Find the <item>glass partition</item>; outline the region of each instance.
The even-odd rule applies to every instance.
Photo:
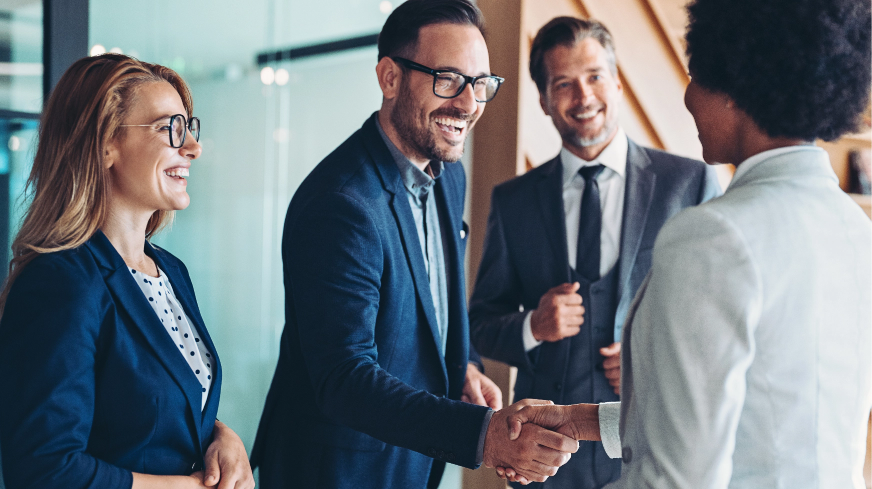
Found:
[[[37,114],[41,111],[43,86],[42,81],[43,68],[42,59],[43,27],[42,4],[41,0],[0,0],[0,109]]]

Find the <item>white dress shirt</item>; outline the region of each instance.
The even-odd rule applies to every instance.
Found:
[[[585,185],[584,178],[578,173],[582,167],[602,164],[605,168],[596,179],[599,187],[602,214],[600,275],[604,276],[615,266],[619,257],[626,177],[626,168],[629,145],[625,131],[619,127],[615,136],[609,145],[592,161],[587,161],[577,156],[564,147],[560,151],[560,159],[563,170],[563,199],[569,267],[576,268],[578,234],[579,230],[581,202]],[[529,351],[541,344],[532,334],[531,319],[532,310],[525,317],[522,331],[525,350]]]

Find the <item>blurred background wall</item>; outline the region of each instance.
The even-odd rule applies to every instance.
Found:
[[[310,170],[379,108],[381,97],[375,76],[374,35],[401,0],[250,0],[244,3],[227,0],[0,0],[0,261],[0,278],[5,278],[9,247],[26,205],[21,193],[35,150],[37,124],[45,92],[74,59],[113,50],[174,68],[191,85],[196,114],[202,121],[203,156],[193,163],[189,180],[190,208],[178,213],[173,227],[153,240],[179,256],[188,266],[205,320],[223,359],[224,380],[219,418],[235,429],[250,450],[276,362],[284,320],[280,241],[285,212],[293,192]],[[478,0],[485,15],[492,70],[508,80],[474,131],[463,161],[470,179],[466,220],[471,224],[467,280],[475,281],[492,187],[549,159],[560,150],[559,136],[539,107],[536,89],[526,70],[530,44],[539,27],[556,15],[592,16],[606,23],[615,37],[620,75],[625,87],[621,118],[628,135],[640,143],[699,159],[701,154],[696,129],[681,100],[687,80],[682,40],[685,25],[684,0]],[[850,162],[868,158],[871,144],[868,126],[864,132],[825,145],[846,191],[855,181]],[[441,488],[505,488],[490,470],[470,471],[450,465]],[[513,373],[506,365],[488,361],[487,369],[510,401]],[[732,170],[721,167],[722,184],[728,184]],[[869,213],[869,196],[854,197]]]

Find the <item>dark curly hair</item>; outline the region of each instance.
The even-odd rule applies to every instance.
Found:
[[[482,13],[475,4],[468,0],[407,0],[395,9],[387,19],[378,37],[378,59],[388,56],[400,56],[409,57],[417,46],[419,32],[422,27],[435,24],[445,24],[468,25],[476,27],[484,36],[484,23]]]
[[[870,0],[697,0],[688,7],[690,20],[686,37],[690,72],[695,82],[709,89],[725,93],[771,137],[833,140],[845,133],[856,130],[869,101],[872,65]]]

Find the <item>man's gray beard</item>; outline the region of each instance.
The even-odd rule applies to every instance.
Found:
[[[613,133],[617,125],[616,121],[611,124],[604,126],[600,133],[591,138],[583,138],[576,132],[571,130],[569,134],[562,134],[562,139],[577,147],[588,147],[600,144],[608,140]]]

